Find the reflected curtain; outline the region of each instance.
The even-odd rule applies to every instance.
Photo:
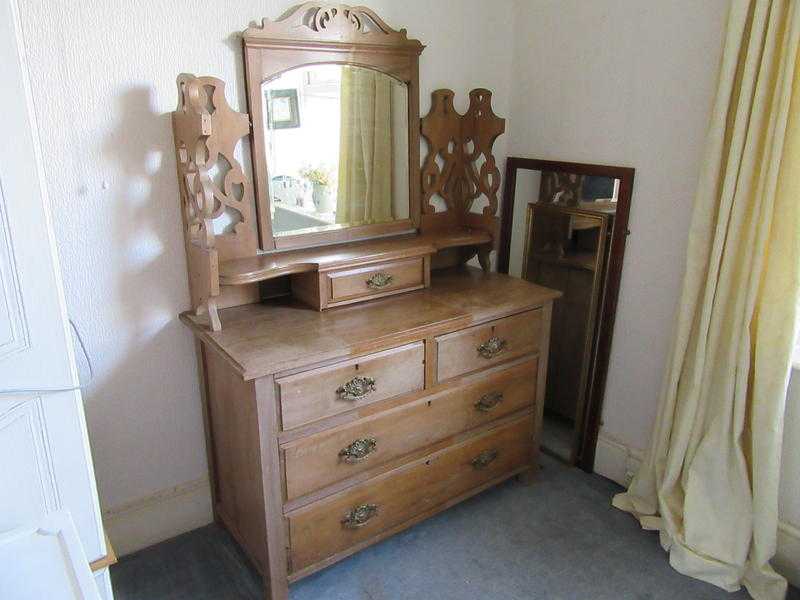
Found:
[[[614,497],[613,505],[636,515],[644,528],[658,530],[674,569],[732,591],[744,584],[754,598],[776,600],[785,596],[787,582],[768,565],[776,550],[779,481],[784,412],[793,343],[797,328],[797,300],[800,289],[800,79],[798,68],[799,9],[797,0],[734,0],[731,5],[718,91],[690,230],[686,270],[676,327],[651,445],[627,493]]]
[[[372,223],[392,221],[392,91],[390,78],[374,70],[343,66],[341,82],[341,125],[336,222],[344,224]]]

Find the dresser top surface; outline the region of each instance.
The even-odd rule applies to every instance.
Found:
[[[420,338],[422,334],[435,335],[538,307],[560,296],[559,292],[502,274],[486,273],[474,268],[458,268],[432,273],[430,288],[387,298],[318,312],[294,300],[287,300],[246,305],[219,311],[224,328],[216,333],[210,330],[205,316],[199,317],[187,312],[180,317],[199,338],[221,353],[246,380],[375,351]]]

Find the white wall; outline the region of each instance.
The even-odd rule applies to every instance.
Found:
[[[244,0],[234,3],[210,0],[192,2],[97,0],[19,0],[39,124],[45,145],[43,154],[70,314],[84,334],[97,374],[84,395],[100,494],[115,546],[123,553],[209,521],[210,517],[200,402],[192,338],[176,318],[189,304],[169,113],[177,104],[175,77],[182,72],[219,76],[228,82],[228,99],[235,108],[246,109],[240,43],[234,34],[264,16],[274,18],[295,2],[284,0]],[[457,108],[465,109],[468,89],[481,86],[496,91],[496,113],[508,115],[512,48],[512,2],[485,2],[478,0],[369,0],[368,4],[392,26],[403,27],[428,46],[421,59],[422,113],[428,112],[430,91],[443,86],[457,90]],[[496,146],[502,164],[505,154],[506,135]]]

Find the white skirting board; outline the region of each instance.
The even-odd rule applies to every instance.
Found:
[[[601,431],[598,437],[594,469],[596,473],[605,477],[627,488],[631,479],[641,464],[644,452],[640,450],[631,448]],[[784,522],[780,522],[778,534],[778,550],[775,558],[771,561],[774,567],[794,585],[800,587],[800,528]]]
[[[207,478],[202,478],[171,487],[113,508],[103,511],[103,519],[107,533],[118,556],[123,556],[186,532],[207,525],[213,521],[209,482]]]

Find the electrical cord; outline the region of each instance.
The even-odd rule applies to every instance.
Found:
[[[79,391],[85,386],[80,384],[79,386],[67,388],[52,388],[30,389],[0,389],[0,396],[9,395],[36,394],[49,394]],[[79,346],[88,366],[89,372],[89,381],[94,380],[94,368],[82,337],[77,327],[72,319],[68,319],[70,325],[78,341]]]

